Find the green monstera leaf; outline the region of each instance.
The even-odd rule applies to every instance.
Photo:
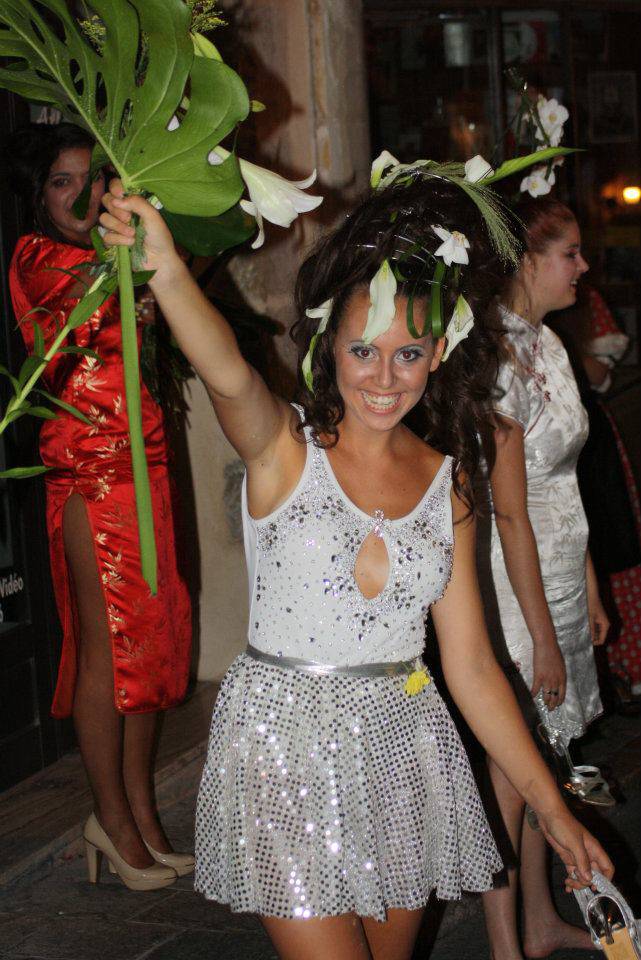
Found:
[[[178,235],[183,234],[187,247],[216,253],[245,239],[252,231],[238,210],[232,211],[245,188],[234,153],[212,166],[208,161],[209,154],[250,113],[250,101],[240,77],[216,56],[195,56],[189,5],[182,0],[89,0],[84,4],[86,16],[96,15],[101,26],[100,44],[93,43],[80,27],[67,0],[0,0],[0,55],[6,63],[0,70],[0,86],[31,100],[56,105],[66,119],[85,128],[95,140],[91,172],[110,161],[127,191],[157,196]],[[156,557],[150,489],[142,431],[140,383],[133,287],[140,277],[132,274],[130,249],[120,246],[111,261],[97,243],[99,258],[105,270],[117,270],[120,300],[126,395],[143,574],[153,594],[157,588]],[[27,398],[50,357],[29,357],[17,380],[19,386],[0,423],[0,434],[10,422],[25,414],[48,416],[47,408],[32,408]],[[111,276],[99,289],[89,291],[68,320],[67,331],[85,319],[85,310],[114,282]],[[79,212],[87,198],[82,194],[76,201]]]
[[[215,217],[229,209],[241,196],[243,185],[235,155],[217,165],[208,164],[207,154],[249,114],[250,106],[246,89],[239,75],[219,60],[195,56],[190,31],[190,10],[183,0],[91,0],[90,8],[105,25],[105,41],[98,52],[81,30],[64,0],[2,0],[0,7],[0,56],[9,58],[8,66],[0,71],[0,85],[29,99],[56,105],[67,119],[86,128],[96,140],[96,163],[112,162],[128,191],[154,193],[169,211],[177,214]],[[173,130],[166,129],[180,107],[180,124]]]
[[[178,215],[164,209],[160,212],[170,229],[175,241],[197,256],[216,257],[221,253],[248,240],[256,232],[256,220],[245,214],[238,204],[218,217],[189,217]]]

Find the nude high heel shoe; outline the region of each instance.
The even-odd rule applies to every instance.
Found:
[[[173,869],[179,877],[187,875],[194,871],[195,859],[192,854],[180,853],[162,853],[155,850],[143,839],[146,847],[151,855],[157,863],[164,865]]]
[[[177,872],[170,867],[157,863],[141,869],[133,867],[122,858],[92,812],[86,823],[83,832],[88,870],[88,878],[91,883],[97,883],[103,854],[108,860],[110,871],[118,876],[130,890],[156,890],[170,885],[177,880]]]

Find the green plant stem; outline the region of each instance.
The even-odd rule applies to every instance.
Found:
[[[36,369],[16,395],[9,400],[5,413],[0,423],[0,433],[1,435],[12,421],[9,417],[12,412],[22,404],[33,388],[35,384],[42,375],[47,364],[57,353],[66,338],[75,324],[67,322],[61,329],[42,359],[42,364]],[[88,293],[95,292],[107,278],[103,274],[89,289]]]
[[[130,250],[125,246],[117,246],[117,254],[125,389],[139,534],[142,574],[153,596],[157,593],[157,560],[150,487],[142,428],[141,393],[134,295]]]

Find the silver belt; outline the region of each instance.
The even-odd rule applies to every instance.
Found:
[[[402,674],[408,675],[424,668],[421,656],[409,661],[385,662],[377,662],[351,666],[345,666],[321,663],[297,658],[273,655],[259,650],[251,645],[247,645],[246,655],[255,660],[284,669],[300,671],[320,676],[341,675],[369,677],[378,676],[392,676]]]

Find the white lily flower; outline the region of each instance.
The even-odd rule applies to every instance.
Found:
[[[546,134],[549,139],[551,146],[558,146],[563,135],[563,125],[569,117],[569,113],[567,109],[555,99],[548,100],[543,97],[539,97],[537,104],[537,108],[539,117],[543,130],[539,129],[537,124],[535,133],[536,139],[545,140]]]
[[[445,331],[446,347],[440,362],[445,362],[448,358],[453,350],[459,342],[467,338],[474,324],[474,316],[468,302],[460,294],[456,302],[452,316]]]
[[[472,183],[475,183],[494,173],[492,166],[480,155],[476,155],[464,163],[465,180]]]
[[[546,166],[542,165],[536,167],[521,181],[520,188],[520,192],[527,192],[533,197],[542,196],[548,194],[555,182],[556,178],[554,171],[550,171],[550,175],[546,177]]]
[[[305,194],[303,190],[310,186],[316,180],[316,170],[307,178],[301,181],[289,181],[279,175],[248,161],[239,158],[240,171],[249,193],[250,200],[241,200],[240,204],[243,210],[256,218],[259,230],[258,236],[251,245],[253,249],[259,248],[264,242],[263,218],[280,226],[289,227],[298,214],[310,211],[321,204],[324,197]],[[209,163],[217,164],[228,158],[231,153],[218,145],[208,156]]]
[[[370,183],[373,189],[377,188],[380,183],[383,173],[389,166],[398,166],[399,162],[389,151],[383,150],[379,156],[372,162],[371,169]]]
[[[397,282],[388,260],[385,259],[370,282],[370,302],[365,329],[362,338],[364,343],[368,344],[388,330],[391,326],[396,312],[395,297],[397,286]]]
[[[453,263],[465,264],[469,264],[469,258],[467,252],[470,246],[469,242],[463,233],[456,231],[451,232],[444,228],[433,224],[432,228],[438,237],[443,241],[439,247],[434,251],[434,256],[441,256],[448,267]]]
[[[311,338],[309,347],[302,364],[302,371],[305,382],[310,392],[313,392],[313,385],[312,362],[315,347],[319,337],[325,332],[333,307],[333,300],[331,297],[318,307],[314,308],[308,308],[305,312],[307,317],[314,319],[319,318],[319,323],[316,332]]]

